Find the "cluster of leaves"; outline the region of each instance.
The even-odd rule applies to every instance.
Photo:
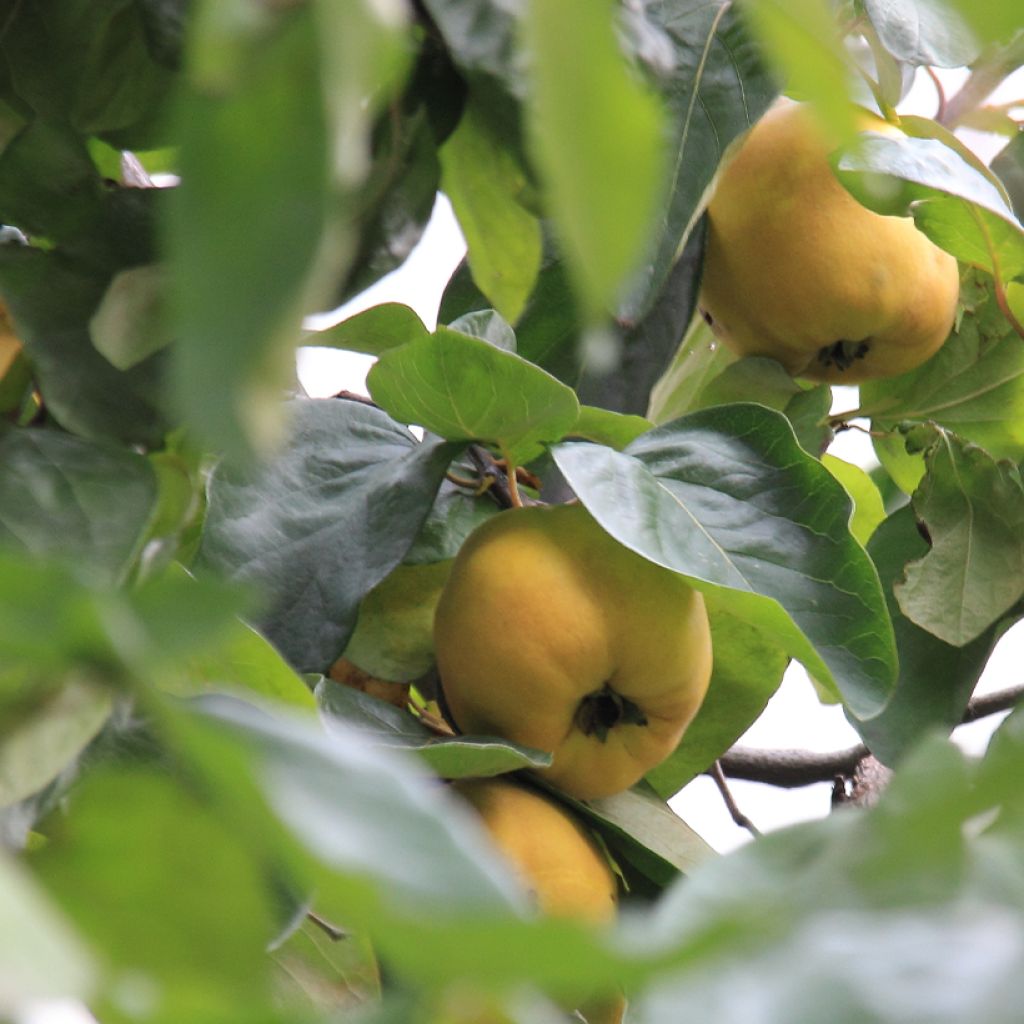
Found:
[[[1016,1020],[1024,956],[1020,714],[1009,718],[981,764],[969,764],[947,741],[1000,634],[1024,613],[1024,369],[1020,136],[987,168],[936,121],[903,117],[906,139],[878,138],[836,154],[836,173],[854,194],[883,213],[906,213],[965,266],[962,316],[943,351],[912,375],[862,386],[858,410],[830,419],[831,389],[794,383],[770,360],[735,360],[712,343],[694,311],[702,255],[702,200],[726,149],[786,87],[843,128],[855,79],[890,113],[918,66],[968,66],[991,82],[1019,64],[1020,36],[1009,10],[925,0],[861,0],[834,14],[824,2],[646,0],[642,3],[454,0],[263,3],[256,0],[48,0],[12,4],[0,24],[0,263],[0,830],[0,1019],[41,997],[80,996],[105,1020],[323,1020],[350,1009],[364,1020],[559,1020],[555,1002],[626,986],[633,1020],[751,1020],[822,1020]],[[548,755],[484,737],[441,738],[418,716],[328,678],[341,660],[383,683],[429,685],[431,604],[463,539],[500,506],[464,480],[491,471],[527,465],[552,501],[573,493],[618,541],[688,578],[705,593],[716,650],[711,693],[681,748],[633,792],[574,808],[600,835],[630,890],[622,923],[607,935],[522,914],[522,895],[439,780],[540,766]],[[785,831],[719,861],[663,802],[724,752],[761,712],[792,658],[805,665],[824,699],[837,701],[897,779],[877,809]],[[381,305],[311,337],[302,316],[353,295],[400,263],[423,232],[439,188],[450,198],[469,245],[431,332],[406,306]],[[372,353],[371,402],[296,397],[294,350],[301,343]],[[870,417],[880,464],[874,477],[825,453],[835,427]]]

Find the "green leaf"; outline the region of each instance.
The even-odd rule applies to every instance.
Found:
[[[583,443],[562,444],[553,451],[559,467],[584,504],[613,537],[649,559],[701,582],[728,589],[728,611],[777,637],[786,652],[800,659],[821,683],[837,686],[848,706],[861,716],[876,713],[887,699],[896,671],[892,632],[876,573],[866,554],[848,533],[850,502],[842,488],[820,464],[800,448],[786,420],[778,414],[755,405],[731,405],[698,412],[643,435],[622,454]]]
[[[901,610],[910,620],[953,646],[962,646],[977,638],[1024,595],[1024,482],[1016,465],[994,460],[987,452],[931,424],[913,429],[916,446],[924,449],[927,473],[913,496],[914,513],[927,528],[932,549],[922,558],[906,566],[905,579],[894,588]]]
[[[111,0],[99,8],[88,0],[45,0],[13,9],[5,27],[2,43],[13,89],[40,117],[63,121],[83,136],[102,135],[121,148],[152,148],[162,137],[161,115],[172,93],[173,73],[150,52],[150,23],[143,13],[143,5],[126,0]]]
[[[23,246],[4,245],[0,247],[0,293],[33,365],[33,371],[47,408],[58,423],[68,431],[88,437],[159,446],[166,428],[162,405],[160,356],[148,359],[124,372],[118,371],[92,346],[88,325],[110,282],[107,271],[73,262],[60,253]],[[96,241],[97,250],[111,240],[120,248],[145,245],[145,228],[134,230],[130,220],[124,232],[131,232],[127,240],[117,237],[121,230],[112,220],[103,227],[108,239]],[[121,212],[134,215],[127,207]]]
[[[126,579],[134,566],[156,501],[156,479],[147,459],[123,448],[89,442],[55,430],[0,428],[0,543],[38,556],[62,557],[83,577],[109,586]]]
[[[5,894],[0,909],[0,962],[3,966],[4,984],[0,992],[0,1015],[14,1019],[33,1003],[61,999],[88,999],[98,983],[98,967],[92,955],[47,894],[24,869],[5,852],[0,852],[0,890]]]
[[[290,403],[291,441],[272,462],[243,470],[223,465],[213,475],[200,559],[209,568],[258,588],[267,606],[256,625],[297,669],[323,672],[342,651],[354,627],[359,602],[403,557],[425,518],[454,451],[435,439],[420,443],[378,409],[356,401],[302,400]],[[379,509],[382,514],[367,516],[367,507]]]
[[[418,565],[442,561],[453,558],[471,532],[486,520],[501,511],[497,503],[487,495],[479,495],[446,479],[437,494],[430,511],[415,540],[403,559],[405,565]],[[474,467],[465,466],[459,460],[452,465],[452,471],[469,475],[476,472]]]
[[[186,1016],[228,1013],[240,1002],[251,1005],[270,997],[265,949],[275,927],[267,878],[247,841],[206,798],[167,773],[138,769],[130,773],[109,769],[95,773],[76,792],[74,813],[34,860],[37,871],[46,886],[102,959],[125,971],[133,971],[157,986],[151,998],[166,1020],[175,1012]],[[222,911],[226,900],[232,911]]]
[[[834,164],[838,178],[860,202],[879,214],[913,216],[918,227],[936,243],[959,260],[981,268],[1007,282],[1024,269],[1024,230],[995,186],[986,177],[946,145],[935,139],[884,136],[866,132],[860,139],[856,149],[838,153]]]
[[[497,445],[505,455],[521,465],[540,454],[544,443],[560,439],[576,422],[579,405],[571,389],[514,353],[499,350],[483,341],[446,328],[439,328],[434,334],[384,353],[368,375],[367,382],[372,398],[393,417],[409,424],[417,424],[451,441],[488,441]]]
[[[471,101],[464,111],[458,126],[440,150],[442,172],[441,187],[450,200],[467,243],[469,266],[476,284],[497,310],[511,323],[518,318],[534,285],[541,262],[542,241],[540,223],[520,201],[528,182],[519,162],[494,132],[484,111]]]
[[[706,770],[741,737],[760,715],[780,684],[789,659],[775,636],[730,613],[727,598],[709,591],[705,596],[712,633],[713,673],[708,692],[694,720],[688,727],[680,744],[669,757],[644,777],[663,799],[671,797],[690,781]]]
[[[342,722],[342,737],[354,726],[378,745],[412,750],[441,778],[485,777],[526,768],[542,768],[551,765],[551,754],[514,744],[499,737],[466,737],[444,738],[431,731],[410,713],[374,697],[329,679],[324,679],[317,684],[315,695],[329,734],[335,722]]]
[[[386,303],[375,306],[346,319],[331,327],[306,335],[303,341],[308,345],[341,349],[372,355],[378,355],[389,349],[397,347],[428,333],[418,315],[409,307],[400,303]]]
[[[123,270],[114,277],[89,324],[90,337],[95,348],[119,370],[128,369],[167,346],[172,340],[165,309],[166,271],[159,263]]]
[[[412,682],[433,666],[433,627],[434,609],[450,570],[450,561],[411,566],[400,565],[366,595],[360,603],[356,627],[344,650],[344,656],[373,677],[389,681]]]
[[[77,758],[101,729],[111,713],[112,699],[110,691],[89,683],[86,678],[72,679],[61,688],[39,703],[30,716],[12,728],[7,728],[0,742],[0,807],[7,807],[37,792],[54,780],[62,770]]]
[[[970,28],[944,0],[864,0],[864,10],[886,48],[893,56],[914,66],[961,67],[973,63],[979,52],[980,44]]]
[[[787,94],[810,100],[833,129],[843,137],[852,137],[856,129],[854,113],[850,103],[852,75],[832,9],[824,0],[753,0],[743,8],[750,29],[784,80]]]
[[[701,408],[701,394],[730,365],[736,361],[735,356],[715,339],[710,327],[700,315],[694,315],[691,320],[670,364],[656,382],[651,392],[647,417],[659,425]]]
[[[38,120],[26,126],[4,147],[0,156],[0,222],[17,225],[25,231],[59,241],[74,238],[97,226],[102,214],[102,186],[100,177],[81,137],[63,123]]]
[[[449,329],[485,341],[499,349],[515,353],[517,349],[517,341],[515,333],[510,325],[499,313],[492,309],[484,309],[463,314],[449,324]]]
[[[580,413],[576,423],[571,432],[573,435],[620,450],[644,433],[654,425],[642,416],[626,415],[595,407],[585,405],[580,407]]]
[[[282,822],[320,859],[340,873],[372,881],[377,900],[393,913],[421,914],[438,910],[498,914],[507,913],[518,905],[509,879],[486,853],[483,844],[445,798],[437,781],[418,768],[411,756],[377,748],[356,730],[335,719],[329,737],[308,720],[278,716],[229,698],[207,698],[202,707],[215,722],[248,749],[264,781],[266,798]],[[430,864],[430,871],[409,870],[412,864]]]
[[[853,502],[853,513],[850,523],[850,532],[859,543],[866,546],[874,531],[886,517],[884,505],[879,490],[866,471],[860,467],[830,454],[824,454],[821,459],[822,463],[842,485]]]
[[[634,279],[629,297],[619,309],[619,316],[634,321],[649,311],[662,290],[679,286],[670,279],[680,251],[690,236],[702,210],[703,196],[729,144],[761,116],[777,93],[776,83],[765,67],[762,53],[735,6],[720,0],[659,0],[642,5],[635,15],[656,39],[646,48],[643,36],[630,47],[639,61],[647,65],[653,85],[664,101],[670,152],[668,193],[661,210],[651,255]]]
[[[176,189],[167,224],[171,302],[176,321],[174,388],[177,404],[191,425],[208,441],[237,458],[264,447],[277,431],[280,417],[278,395],[287,382],[292,349],[298,339],[302,306],[324,225],[327,197],[328,140],[314,17],[305,9],[256,37],[230,39],[233,49],[212,68],[215,28],[200,9],[195,22],[189,89],[178,117],[182,184]],[[244,69],[229,64],[245,61]]]
[[[982,305],[963,318],[954,333],[931,359],[913,372],[889,379],[865,382],[860,389],[860,410],[871,418],[875,430],[890,430],[902,421],[932,421],[985,448],[995,456],[1019,460],[1024,458],[1024,350],[990,294]],[[916,484],[913,473],[896,479],[909,494]],[[895,437],[891,446],[895,458],[901,458],[903,442]]]
[[[988,629],[977,639],[964,646],[952,646],[916,625],[904,616],[896,600],[893,588],[902,577],[906,564],[927,554],[928,545],[919,532],[912,508],[905,506],[880,525],[867,548],[878,569],[892,619],[900,658],[900,673],[892,697],[879,716],[853,723],[873,754],[886,765],[895,766],[930,732],[940,730],[948,734],[959,722],[1001,631],[998,627]]]
[[[663,189],[665,162],[662,113],[655,98],[630,72],[615,36],[612,3],[583,0],[554,4],[531,0],[523,14],[522,34],[530,56],[528,122],[531,145],[541,172],[548,206],[564,246],[584,307],[592,317],[617,306],[626,276],[635,270],[652,233],[653,220]],[[593,119],[595,109],[601,112],[600,120]]]

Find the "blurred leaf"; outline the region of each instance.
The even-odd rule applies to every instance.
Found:
[[[521,465],[541,453],[543,442],[561,439],[578,417],[578,403],[571,389],[512,352],[502,351],[480,340],[443,327],[431,335],[384,353],[368,375],[367,383],[374,401],[398,420],[419,425],[451,441],[492,441],[513,461]]]
[[[653,424],[642,416],[626,415],[595,407],[585,405],[580,407],[580,413],[576,423],[571,432],[575,436],[620,450],[651,428]]]
[[[410,682],[422,676],[433,664],[433,625],[434,609],[450,570],[450,561],[411,566],[399,565],[364,597],[360,605],[355,629],[344,651],[345,656],[370,675],[383,680]]]
[[[900,673],[891,699],[879,715],[861,721],[850,719],[874,755],[885,764],[894,766],[931,731],[940,730],[949,733],[959,722],[1001,631],[999,627],[991,628],[966,646],[953,646],[916,625],[904,616],[895,598],[894,587],[901,580],[906,564],[927,554],[928,546],[919,532],[912,508],[905,506],[882,523],[871,540],[868,550],[879,572],[894,627],[900,659]]]
[[[954,7],[943,0],[864,0],[864,10],[886,48],[894,56],[915,66],[933,66],[945,68],[961,67],[973,63],[979,52],[980,43],[968,26],[958,15]]]
[[[62,770],[80,754],[101,729],[111,713],[112,699],[110,691],[89,683],[86,678],[77,679],[71,678],[58,690],[39,702],[29,717],[15,724],[8,722],[0,739],[0,807],[7,807],[35,793],[54,780]]]
[[[647,244],[663,186],[665,163],[662,113],[653,95],[632,76],[615,37],[612,3],[581,0],[554,5],[532,0],[524,10],[522,30],[530,54],[528,120],[533,153],[541,170],[547,205],[555,222],[585,309],[592,318],[617,305],[627,275],[635,270]],[[590,115],[600,109],[600,122]]]
[[[914,446],[924,450],[927,473],[912,498],[915,514],[928,530],[931,551],[907,566],[904,580],[896,585],[895,592],[902,612],[916,624],[956,647],[972,642],[1024,596],[1024,482],[1017,467],[1007,462],[996,462],[987,452],[931,424],[913,428]]]
[[[328,680],[321,680],[315,692],[329,735],[335,722],[342,722],[342,738],[352,726],[380,745],[405,748],[414,752],[441,778],[484,777],[525,768],[549,766],[551,754],[516,745],[499,737],[478,736],[445,738],[431,731],[409,712],[347,686]]]
[[[0,428],[0,543],[40,556],[62,556],[84,577],[109,586],[125,580],[136,562],[156,499],[156,480],[147,459],[123,448],[93,443],[54,430]]]
[[[935,139],[883,136],[873,133],[863,134],[856,149],[839,153],[834,166],[841,182],[868,208],[885,215],[912,215],[918,227],[937,244],[960,260],[981,268],[1008,281],[1024,269],[1024,230],[994,184],[947,146]]]
[[[219,727],[244,744],[259,769],[258,776],[270,805],[287,827],[324,863],[375,891],[373,901],[362,906],[365,913],[378,903],[393,913],[456,912],[507,913],[516,907],[515,893],[499,865],[493,865],[482,840],[473,836],[468,815],[463,818],[444,795],[438,782],[424,773],[408,755],[376,748],[360,732],[335,719],[330,737],[306,720],[275,715],[227,697],[205,698],[202,707]],[[430,871],[409,870],[413,864],[430,864]]]
[[[95,348],[119,370],[128,369],[167,346],[171,341],[164,305],[166,288],[166,272],[162,265],[150,264],[122,271],[114,277],[89,324],[90,337]]]
[[[82,136],[103,135],[120,148],[153,148],[163,136],[162,112],[172,92],[173,74],[158,62],[151,51],[149,29],[152,24],[143,11],[144,5],[127,0],[109,0],[99,8],[89,0],[43,0],[15,6],[6,22],[1,43],[14,90],[40,117],[64,122]]]
[[[97,983],[98,966],[93,957],[45,892],[22,867],[4,852],[0,851],[0,937],[0,963],[2,967],[3,983],[0,987],[0,1015],[14,1019],[30,1005],[48,1000],[89,998]]]
[[[468,246],[468,263],[475,282],[491,303],[508,321],[515,322],[532,290],[540,267],[542,243],[540,223],[520,201],[527,184],[525,174],[514,156],[491,129],[485,112],[470,100],[455,131],[440,150],[442,169],[441,187],[451,202]]]
[[[879,490],[866,471],[859,466],[826,453],[821,459],[822,463],[842,485],[853,502],[853,513],[850,523],[850,532],[860,544],[866,545],[874,531],[886,517],[884,505]]]
[[[257,622],[261,631],[297,669],[321,672],[340,654],[353,629],[359,601],[396,566],[407,550],[427,514],[454,450],[435,439],[420,443],[378,409],[357,401],[301,400],[290,404],[291,441],[274,460],[262,467],[243,470],[222,465],[213,475],[200,559],[210,569],[258,587],[267,608]],[[366,516],[366,508],[375,507],[382,514]]]
[[[150,1011],[165,1021],[177,1013],[192,1018],[236,1011],[239,1004],[253,1006],[266,999],[268,975],[265,946],[275,929],[267,884],[253,851],[210,802],[173,777],[139,769],[133,772],[97,771],[75,791],[75,813],[64,820],[35,860],[36,870],[57,901],[102,958],[137,977]]]
[[[237,458],[264,447],[278,429],[279,392],[288,380],[286,369],[298,335],[304,297],[324,226],[327,197],[328,141],[314,18],[305,8],[259,32],[236,32],[223,56],[213,57],[213,45],[224,29],[212,23],[212,4],[204,3],[196,13],[188,92],[178,116],[181,177],[167,223],[171,307],[175,316],[174,378],[177,403],[191,425],[218,448]]]
[[[26,126],[0,152],[0,222],[17,225],[27,232],[60,241],[80,236],[91,228],[97,228],[102,215],[101,180],[82,138],[64,123],[38,120]]]
[[[152,357],[124,372],[116,370],[92,345],[87,324],[104,295],[109,280],[107,271],[85,267],[57,253],[23,246],[0,245],[0,291],[29,357],[46,407],[63,428],[86,437],[159,446],[166,428],[161,405],[159,356]],[[104,228],[105,238],[97,245],[132,245],[134,237],[122,243],[117,226],[108,221]],[[135,237],[133,220],[123,229]]]
[[[557,464],[585,505],[617,540],[651,560],[697,580],[729,589],[722,602],[732,614],[774,635],[787,653],[800,659],[821,684],[837,686],[854,713],[869,715],[878,711],[888,696],[896,670],[891,628],[873,565],[849,533],[850,499],[828,472],[799,447],[785,418],[759,405],[730,405],[699,412],[645,434],[622,453],[583,443],[560,444],[554,451]]]
[[[907,453],[905,436],[895,428],[883,433],[880,426],[875,428],[872,440],[873,449],[885,471],[897,486],[907,495],[913,494],[924,475],[925,467],[923,456],[919,452]]]
[[[335,348],[372,355],[377,355],[391,348],[397,347],[428,333],[418,315],[409,307],[400,303],[384,303],[370,308],[325,329],[306,335],[303,340],[307,345]]]
[[[819,113],[834,131],[844,138],[851,138],[856,130],[854,110],[850,103],[852,80],[851,69],[843,47],[837,22],[830,5],[824,0],[750,0],[743,8],[750,28],[783,79],[787,94],[811,101]]]
[[[711,684],[698,712],[675,751],[644,778],[665,800],[674,795],[690,781],[706,770],[740,738],[761,714],[780,684],[789,659],[774,635],[729,612],[728,600],[711,591],[705,595],[711,628],[714,657]]]
[[[735,6],[720,0],[651,0],[637,7],[644,27],[664,45],[645,48],[640,40],[630,47],[649,72],[652,84],[664,100],[670,147],[668,194],[660,212],[651,252],[633,282],[630,295],[619,309],[620,317],[633,321],[648,313],[663,288],[679,287],[668,280],[701,212],[703,196],[729,144],[759,118],[777,93],[776,82],[764,66],[763,55]]]

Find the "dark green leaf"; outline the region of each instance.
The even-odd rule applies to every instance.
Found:
[[[450,329],[485,341],[497,348],[513,353],[517,352],[517,341],[515,333],[509,324],[499,313],[492,309],[484,309],[466,313],[454,320],[448,325]]]
[[[102,211],[100,178],[82,138],[62,123],[37,120],[25,127],[4,147],[0,156],[0,222],[17,225],[26,232],[59,241],[75,237],[98,225]]]
[[[1019,219],[1024,218],[1024,133],[1017,133],[992,160],[991,169],[1001,180],[1009,193],[1014,211]]]
[[[222,465],[213,477],[201,558],[209,568],[258,587],[268,608],[260,619],[260,629],[299,670],[322,671],[340,654],[354,626],[359,601],[399,563],[426,516],[454,450],[434,439],[421,444],[379,410],[359,402],[325,400],[290,403],[292,439],[279,456],[261,469],[235,470]]]
[[[962,261],[983,268],[1007,281],[1024,269],[1024,230],[993,183],[950,148],[936,139],[883,136],[876,133],[865,133],[854,150],[839,153],[835,165],[838,177],[857,199],[876,212],[887,215],[913,215],[918,227],[941,247]]]
[[[912,498],[915,514],[928,530],[930,551],[906,567],[904,579],[895,586],[896,597],[904,614],[917,625],[958,648],[978,638],[1024,595],[1024,482],[1016,465],[994,460],[987,452],[933,425],[913,428],[914,446],[925,451],[926,474]]]
[[[108,285],[107,273],[75,264],[57,252],[45,252],[31,247],[0,246],[0,291],[31,361],[45,404],[59,424],[71,432],[98,439],[109,439],[156,446],[162,441],[165,428],[161,405],[159,356],[151,358],[123,372],[117,370],[92,346],[88,324]]]
[[[978,55],[980,44],[970,28],[944,0],[864,0],[864,10],[886,48],[894,56],[915,66],[927,65],[948,68],[970,65]]]
[[[776,94],[776,83],[764,67],[763,57],[734,5],[716,0],[655,0],[641,6],[645,25],[667,49],[667,54],[656,44],[645,50],[642,37],[632,48],[650,72],[652,84],[664,100],[670,140],[669,192],[660,214],[652,253],[632,285],[630,296],[619,310],[620,316],[633,321],[649,312],[663,288],[678,288],[680,283],[669,276],[700,212],[702,197],[730,142],[759,118]]]
[[[146,458],[121,448],[96,444],[57,431],[38,429],[0,429],[0,542],[36,555],[63,557],[83,577],[109,586],[126,579],[136,559],[156,500],[156,479]]]
[[[516,354],[500,350],[479,339],[442,327],[434,334],[385,353],[369,373],[367,383],[373,399],[399,421],[419,425],[451,441],[483,440],[497,444],[504,455],[521,464],[540,454],[544,442],[558,440],[568,432],[578,416],[578,403],[571,389]]]
[[[730,589],[727,608],[733,615],[777,636],[779,645],[803,662],[822,683],[837,685],[847,705],[862,716],[876,713],[889,695],[896,669],[891,627],[874,567],[849,532],[850,500],[828,471],[801,449],[783,416],[755,405],[732,405],[705,410],[645,434],[622,453],[576,442],[555,448],[556,462],[585,505],[616,539],[654,561],[694,579]]]
[[[42,0],[36,3],[15,5],[6,21],[2,44],[14,91],[41,117],[65,122],[82,136],[99,135],[108,137],[120,148],[153,148],[164,137],[163,110],[172,92],[173,74],[155,60],[149,45],[148,26],[140,5],[132,0],[109,0],[99,8],[89,0]]]
[[[404,564],[415,565],[446,560],[454,557],[473,529],[501,510],[499,505],[487,495],[477,495],[467,488],[444,480],[429,513],[415,541],[403,559]],[[455,471],[469,475],[476,470],[456,461],[451,468]]]
[[[664,761],[644,777],[663,798],[671,797],[696,776],[705,771],[740,738],[760,715],[779,685],[789,660],[774,636],[729,613],[728,602],[715,593],[707,593],[705,598],[710,620],[714,655],[712,680],[703,703],[676,750]]]
[[[879,572],[893,622],[900,658],[900,673],[893,696],[880,715],[861,721],[851,719],[873,754],[886,765],[895,766],[928,732],[939,729],[948,733],[960,720],[1000,632],[998,628],[988,630],[980,637],[963,647],[952,646],[917,626],[903,615],[895,598],[893,587],[901,579],[906,563],[927,554],[927,544],[918,531],[914,513],[905,506],[879,527],[868,548]]]

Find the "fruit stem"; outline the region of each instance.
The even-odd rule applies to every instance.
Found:
[[[507,452],[503,452],[508,489],[511,506],[515,508],[519,508],[523,507],[523,501],[518,487],[517,472],[518,467],[508,454]]]

